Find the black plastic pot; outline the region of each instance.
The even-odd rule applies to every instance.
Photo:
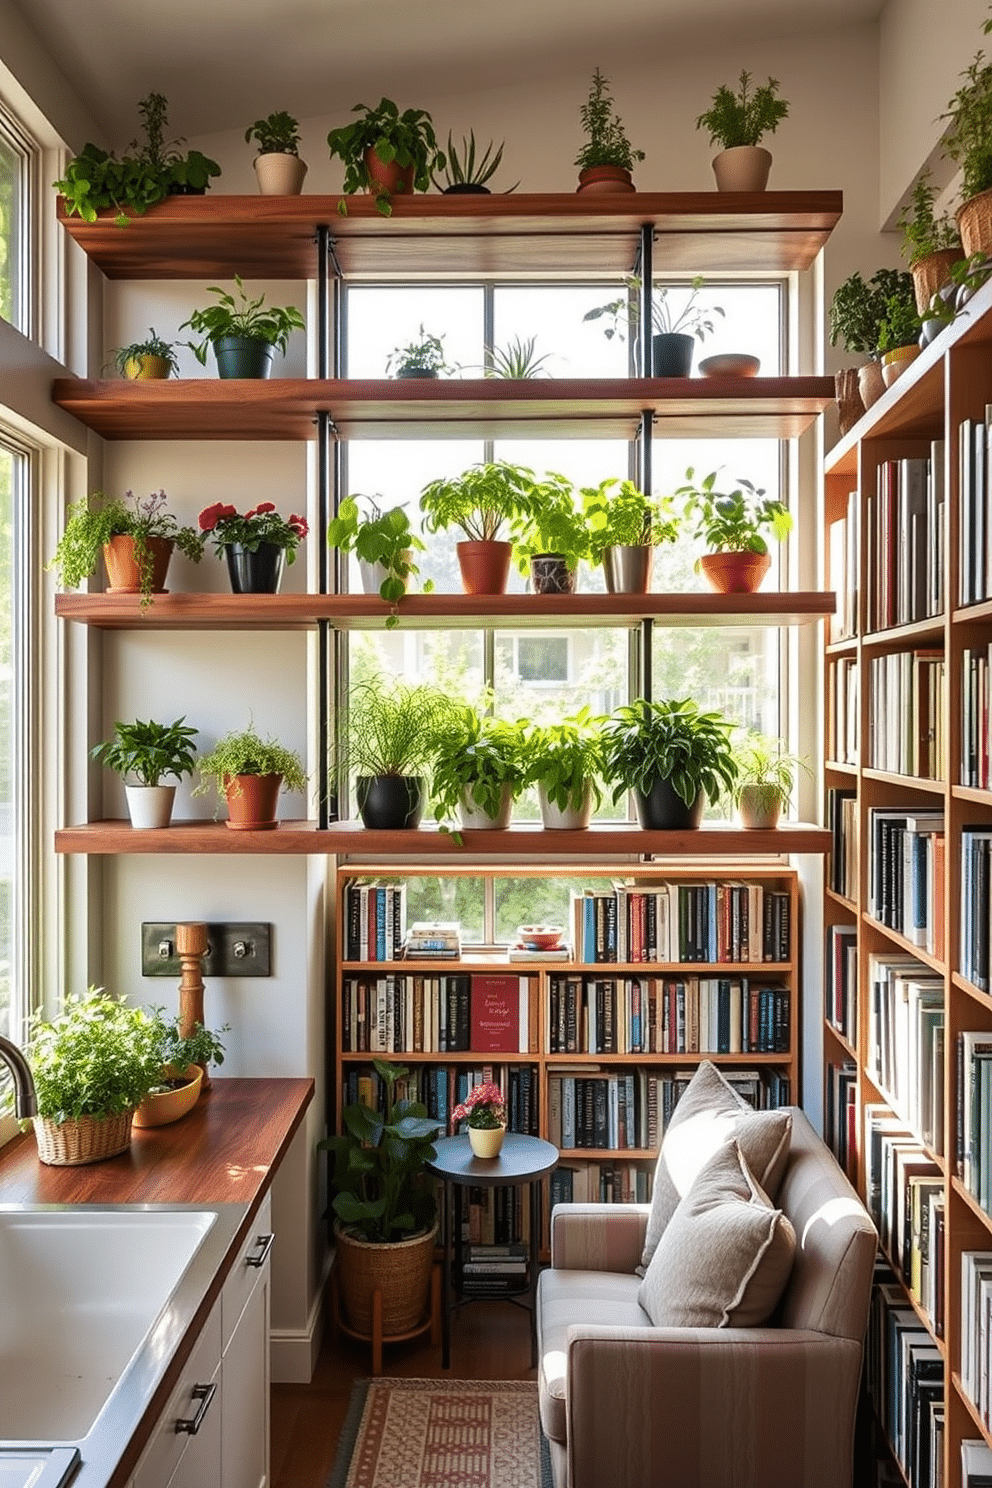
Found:
[[[647,794],[637,789],[634,793],[638,816],[641,827],[646,830],[678,830],[697,829],[701,824],[705,800],[704,793],[700,791],[691,807],[687,806],[668,780],[658,780]]]
[[[453,195],[460,194],[491,194],[490,189],[483,184],[463,182],[461,183],[454,183],[444,188],[443,194],[449,194]]]
[[[359,776],[356,782],[356,793],[359,811],[364,826],[369,829],[380,830],[413,829],[419,825],[423,813],[426,792],[424,779],[420,777],[388,776]]]
[[[252,337],[228,336],[217,338],[213,343],[219,377],[223,379],[233,378],[250,379],[267,379],[270,375],[275,348],[271,343]]]
[[[284,550],[274,543],[260,543],[256,551],[249,551],[238,543],[227,543],[224,548],[232,592],[240,594],[255,593],[279,593],[284,564]]]
[[[665,333],[652,336],[653,377],[689,377],[691,373],[695,341],[694,336],[678,333]]]

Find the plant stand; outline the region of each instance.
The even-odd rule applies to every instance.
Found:
[[[429,1315],[413,1329],[400,1333],[387,1335],[382,1332],[382,1295],[379,1289],[374,1290],[372,1298],[372,1333],[362,1333],[352,1328],[343,1321],[337,1269],[332,1266],[331,1277],[332,1335],[335,1340],[342,1334],[372,1344],[372,1375],[379,1376],[382,1372],[382,1345],[415,1338],[430,1330],[432,1347],[438,1347],[441,1342],[441,1267],[435,1263],[431,1271]]]

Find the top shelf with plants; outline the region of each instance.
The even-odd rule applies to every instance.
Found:
[[[112,210],[90,223],[58,213],[67,231],[94,263],[111,279],[196,279],[240,273],[245,278],[316,279],[318,227],[329,229],[337,268],[346,279],[573,279],[585,276],[621,276],[635,270],[643,226],[654,229],[656,271],[714,274],[741,268],[781,272],[809,269],[843,213],[841,191],[733,193],[713,191],[685,193],[426,195],[394,198],[391,217],[379,214],[372,196],[348,196],[346,215],[338,213],[339,196],[300,195],[291,197],[223,195],[171,197],[120,227]]]

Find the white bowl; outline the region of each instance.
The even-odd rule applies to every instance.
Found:
[[[756,376],[760,367],[760,359],[750,354],[738,353],[724,353],[711,356],[700,361],[698,365],[701,373],[705,376],[713,377],[734,376]]]

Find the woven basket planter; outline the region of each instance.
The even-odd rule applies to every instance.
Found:
[[[372,1337],[373,1292],[379,1290],[382,1300],[382,1333],[384,1338],[407,1334],[422,1324],[427,1314],[437,1227],[407,1240],[382,1244],[369,1243],[348,1234],[337,1221],[334,1228],[337,1250],[334,1264],[338,1274],[338,1285],[346,1322],[360,1336]]]
[[[992,252],[992,189],[978,194],[962,204],[957,211],[956,218],[965,256],[969,257],[978,252],[987,253]]]
[[[34,1117],[34,1125],[40,1162],[55,1166],[77,1166],[109,1158],[127,1150],[130,1145],[133,1110],[129,1109],[116,1115],[104,1118],[85,1117],[58,1123],[46,1117]]]
[[[928,309],[933,295],[951,281],[951,267],[962,259],[961,250],[956,248],[938,250],[915,261],[911,266],[914,288],[914,294],[918,313],[922,318]]]

